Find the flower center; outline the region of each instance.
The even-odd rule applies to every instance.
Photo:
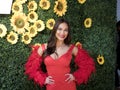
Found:
[[[0,34],[4,33],[3,32],[3,31],[0,27]]]
[[[25,35],[24,38],[27,42],[29,40],[29,36],[27,35]]]
[[[37,28],[41,28],[41,24],[37,24]]]
[[[23,28],[25,24],[24,20],[21,18],[17,18],[19,19],[16,19],[15,23],[16,27],[21,28]]]
[[[19,7],[16,5],[15,7],[14,5],[14,10],[19,11]]]
[[[46,4],[48,3],[44,2],[42,3],[43,7],[46,7],[48,5]]]
[[[30,14],[30,19],[34,19],[34,15],[32,14]]]
[[[14,35],[12,35],[9,37],[11,41],[14,41],[15,39]]]
[[[63,4],[60,2],[58,2],[57,9],[60,11],[64,10],[63,9]]]
[[[86,24],[86,25],[90,25],[88,24],[90,23],[87,19]]]
[[[33,9],[34,7],[33,3],[32,5],[31,3],[29,6],[30,9]]]
[[[34,28],[31,28],[30,31],[31,34],[35,32]]]
[[[99,61],[102,62],[102,59],[100,57]]]
[[[53,27],[53,22],[51,22],[49,23],[50,27]]]

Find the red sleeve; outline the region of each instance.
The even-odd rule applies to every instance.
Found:
[[[42,71],[40,67],[42,61],[42,57],[39,55],[37,51],[38,51],[39,46],[32,46],[32,50],[33,49],[29,57],[28,58],[28,59],[25,65],[25,74],[29,76],[30,79],[32,79],[41,86],[45,85],[44,84],[45,79],[47,76],[47,74]]]
[[[78,50],[77,54],[75,58],[75,62],[78,67],[78,68],[73,74],[75,77],[77,84],[79,84],[79,85],[83,83],[87,83],[88,80],[91,74],[91,73],[95,71],[95,62],[94,64],[93,60],[89,55],[84,49],[81,49],[78,45]]]

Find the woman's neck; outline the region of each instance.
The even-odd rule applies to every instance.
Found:
[[[57,47],[61,47],[65,45],[66,44],[62,41],[57,41],[56,46]]]

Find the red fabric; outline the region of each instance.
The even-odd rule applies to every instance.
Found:
[[[42,57],[39,55],[37,51],[38,51],[39,46],[32,46],[32,50],[33,49],[25,65],[25,74],[27,74],[28,75],[30,79],[32,79],[41,86],[45,85],[44,84],[45,79],[47,76],[47,74],[43,72],[40,68],[40,65],[42,61]]]
[[[92,58],[91,58],[87,52],[83,49],[81,49],[78,45],[78,50],[77,54],[75,58],[75,63],[77,64],[78,68],[73,74],[75,76],[77,84],[79,84],[79,85],[83,83],[87,83],[88,80],[91,74],[91,73],[95,71],[95,65]]]
[[[94,73],[95,69],[95,65],[92,58],[89,55],[84,49],[81,49],[78,45],[78,51],[74,61],[75,61],[75,62],[79,68],[72,74],[75,76],[77,84],[87,83],[87,82],[89,78],[93,71]],[[39,47],[40,46],[32,46],[33,49],[28,59],[26,64],[25,65],[25,74],[27,74],[28,75],[30,79],[32,79],[41,86],[45,85],[44,84],[45,78],[48,76],[46,72],[45,74],[41,69],[40,66],[42,61],[42,57],[40,55],[39,56],[37,51]],[[69,54],[68,53],[60,57],[60,59],[64,57],[64,58],[69,56],[70,55],[72,54],[67,55]],[[61,63],[63,63],[62,61]],[[64,69],[63,70],[64,72]]]
[[[75,81],[72,81],[68,83],[68,82],[64,80],[66,80],[68,76],[65,76],[65,74],[69,74],[70,72],[70,64],[72,57],[72,52],[73,46],[69,46],[71,47],[67,50],[68,51],[56,59],[52,58],[52,56],[47,56],[45,59],[45,63],[48,73],[49,76],[52,76],[53,80],[55,81],[54,84],[50,85],[46,85],[47,90],[76,90],[76,85]]]

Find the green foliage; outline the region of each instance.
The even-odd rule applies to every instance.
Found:
[[[116,33],[115,25],[116,21],[116,1],[114,0],[88,0],[83,4],[79,4],[77,0],[67,0],[68,4],[68,8],[66,13],[63,17],[69,21],[71,26],[72,42],[73,43],[79,41],[83,44],[83,48],[85,48],[90,54],[94,59],[96,66],[96,72],[90,77],[89,81],[86,85],[82,85],[78,86],[78,90],[114,90],[114,72],[116,56],[115,52],[116,46],[116,37],[115,39]],[[41,88],[37,85],[34,84],[33,81],[29,81],[27,77],[27,76],[24,75],[24,65],[29,55],[31,50],[29,46],[30,45],[26,45],[19,41],[17,44],[13,45],[7,42],[6,37],[2,38],[0,38],[0,90],[45,90],[45,88]],[[39,19],[40,19],[46,22],[49,18],[52,18],[57,19],[58,17],[53,11],[54,4],[55,0],[50,0],[51,4],[50,10],[44,11],[38,6],[37,13],[39,15]],[[45,30],[41,32],[32,40],[31,44],[39,43],[43,43],[47,41],[48,38],[51,31],[46,28]],[[8,32],[12,30],[12,28],[10,25],[10,21],[9,19],[11,18],[12,14],[10,15],[0,15],[0,24],[5,24],[8,29]],[[89,17],[92,18],[92,27],[90,28],[85,28],[84,25],[84,20]],[[96,57],[97,58],[99,54],[104,56],[105,60],[105,62],[102,66],[97,63]],[[27,13],[27,4],[24,4],[24,12]],[[38,3],[39,3],[39,0],[34,0]],[[29,0],[26,2],[30,1],[32,0]]]

